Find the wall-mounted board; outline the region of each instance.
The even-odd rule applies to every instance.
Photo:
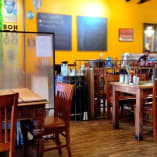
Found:
[[[81,51],[106,51],[107,49],[107,19],[105,18],[96,17],[78,16],[77,18],[78,36],[78,50]]]
[[[38,13],[38,32],[51,32],[55,33],[55,49],[58,50],[70,50],[72,49],[71,38],[72,38],[71,35],[71,16],[69,15],[51,14],[47,13]]]

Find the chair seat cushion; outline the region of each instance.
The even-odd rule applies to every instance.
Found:
[[[56,129],[62,129],[66,127],[65,122],[61,119],[56,117],[50,116],[46,117],[45,117],[44,121],[43,128],[39,129],[33,129],[32,135],[33,134],[35,136],[41,136],[46,135],[51,133]]]
[[[9,143],[0,143],[0,152],[2,152],[9,151],[9,147],[10,149]]]
[[[44,128],[47,129],[51,128],[64,127],[65,126],[65,122],[61,119],[56,117],[50,116],[49,116],[45,118],[44,121]]]

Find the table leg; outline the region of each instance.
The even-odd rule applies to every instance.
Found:
[[[153,104],[152,105],[153,115],[152,119],[153,117],[153,129],[154,141],[157,142],[157,104],[156,97],[157,83],[155,82],[153,89]]]
[[[27,134],[29,129],[27,129],[32,127],[32,121],[28,120],[21,120],[20,122],[21,130],[23,138],[23,149],[24,153],[23,156],[26,157],[28,156],[27,149],[28,143]]]
[[[153,110],[153,129],[154,141],[157,142],[157,107],[155,105],[155,110]]]
[[[34,126],[35,128],[33,129],[41,129],[43,128],[44,118],[46,113],[45,112],[45,105],[43,105],[39,111],[34,114],[34,118],[35,117],[33,121]],[[33,153],[34,157],[42,157],[43,155],[43,151],[44,143],[43,138],[39,138],[34,136],[33,147]]]
[[[119,93],[116,91],[114,85],[113,88],[112,94],[113,98],[113,105],[112,118],[113,128],[115,129],[119,129]]]
[[[135,114],[135,136],[136,140],[143,140],[143,101],[144,99],[143,94],[144,96],[143,91],[142,89],[138,89],[137,91],[136,98]]]
[[[106,99],[107,111],[106,118],[109,119],[110,113],[111,115],[110,104],[110,100],[108,94],[106,95]]]

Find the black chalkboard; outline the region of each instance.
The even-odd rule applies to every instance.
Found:
[[[38,32],[51,32],[55,33],[55,49],[58,50],[70,50],[72,49],[71,40],[71,16],[67,15],[54,14],[42,13],[38,13]]]
[[[106,18],[92,17],[83,16],[79,16],[77,17],[78,35],[78,50],[81,51],[106,51],[107,49],[107,20]]]

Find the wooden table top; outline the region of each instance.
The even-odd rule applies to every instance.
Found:
[[[137,69],[157,69],[157,67],[155,66],[139,66],[141,65],[138,66],[134,65],[136,66],[131,65],[130,68]],[[121,67],[121,69],[126,69],[126,67]]]
[[[37,104],[46,104],[49,102],[46,99],[41,97],[29,89],[27,88],[20,88],[16,89],[4,89],[0,90],[0,95],[4,95],[8,94],[19,93],[18,106],[34,105]]]
[[[148,81],[142,81],[138,84],[140,85],[128,84],[126,84],[118,82],[111,82],[112,85],[120,86],[127,87],[140,88],[152,88],[153,87],[153,83]]]

